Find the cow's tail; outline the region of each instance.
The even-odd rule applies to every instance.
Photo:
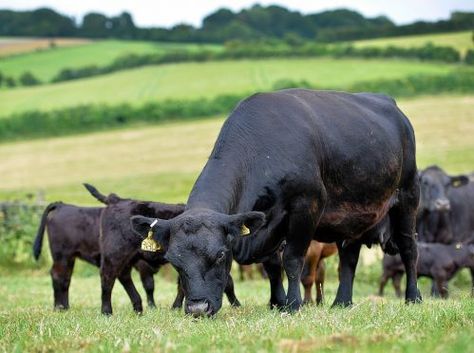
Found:
[[[106,204],[107,206],[109,203],[109,198],[98,191],[95,187],[90,184],[86,183],[83,184],[92,196],[102,203]]]
[[[42,246],[44,234],[46,226],[47,217],[50,212],[55,209],[60,205],[63,203],[59,202],[55,202],[50,204],[49,204],[44,211],[42,216],[35,240],[33,246],[33,253],[35,260],[38,260],[41,253]]]

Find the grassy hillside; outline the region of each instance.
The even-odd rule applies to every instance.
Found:
[[[474,49],[473,35],[473,31],[462,31],[464,32],[449,33],[407,36],[399,37],[385,38],[366,40],[355,41],[353,44],[357,47],[368,47],[370,46],[383,47],[391,45],[402,47],[420,47],[427,43],[431,42],[435,45],[444,46],[451,46],[458,50],[464,54],[469,49]]]
[[[138,104],[152,100],[181,99],[211,97],[221,94],[240,93],[271,89],[275,82],[282,79],[306,80],[318,87],[325,88],[344,87],[359,80],[386,79],[399,78],[415,74],[442,74],[451,71],[457,66],[413,61],[377,60],[317,58],[319,59],[275,59],[173,64],[140,68],[88,79],[43,86],[0,91],[0,100],[2,104],[0,116],[28,110],[47,110],[89,103],[107,103],[111,104],[123,102]]]
[[[141,54],[161,52],[173,49],[180,49],[193,50],[204,47],[198,44],[162,43],[138,41],[112,40],[101,40],[78,46],[70,47],[62,47],[24,54],[6,58],[0,60],[0,71],[5,74],[10,76],[17,77],[27,70],[31,72],[42,81],[49,81],[63,68],[67,68],[83,67],[89,65],[93,65],[102,66],[110,63],[118,57],[127,54]],[[215,49],[220,47],[213,45],[205,45],[206,48]]]
[[[289,315],[267,309],[269,292],[267,280],[236,282],[236,293],[242,303],[242,308],[230,308],[224,298],[224,306],[215,319],[194,320],[179,311],[169,310],[175,291],[175,283],[157,277],[156,296],[159,307],[155,310],[146,310],[141,317],[133,314],[126,294],[118,283],[115,287],[113,301],[115,311],[112,317],[99,315],[100,295],[99,277],[73,277],[71,288],[71,310],[66,313],[52,311],[52,291],[49,276],[8,276],[1,279],[0,294],[3,299],[0,304],[0,350],[7,352],[37,351],[124,352],[278,352],[282,353],[327,352],[347,352],[396,353],[448,352],[465,353],[472,352],[472,338],[474,334],[474,301],[468,297],[468,287],[453,288],[451,300],[429,300],[427,285],[422,291],[426,301],[420,305],[406,305],[393,297],[392,288],[387,288],[390,295],[383,299],[370,295],[376,292],[376,283],[367,284],[361,274],[355,281],[355,306],[349,309],[330,309],[329,305],[334,298],[337,274],[334,268],[327,274],[326,303],[323,307],[306,306],[297,314]],[[143,293],[140,284],[136,281],[139,291]]]
[[[105,193],[113,191],[125,196],[172,202],[184,202],[194,181],[204,164],[222,124],[224,118],[217,118],[202,121],[175,123],[152,127],[146,127],[69,137],[23,142],[0,144],[0,173],[2,180],[0,187],[0,200],[45,190],[48,201],[59,200],[92,205],[93,200],[80,184],[85,181],[95,184]],[[417,138],[419,168],[432,164],[439,164],[450,172],[466,172],[474,169],[474,109],[474,96],[441,96],[399,101],[399,105],[410,118],[415,128]]]

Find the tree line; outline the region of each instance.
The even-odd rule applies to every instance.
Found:
[[[206,42],[223,43],[230,40],[280,39],[291,40],[305,39],[326,42],[427,33],[458,31],[474,28],[474,12],[453,12],[449,19],[432,22],[418,21],[411,24],[398,26],[385,16],[368,18],[355,11],[344,9],[340,9],[305,15],[297,11],[292,11],[280,6],[273,5],[269,6],[255,5],[249,8],[236,12],[223,8],[212,13],[204,18],[200,27],[196,27],[186,24],[179,24],[169,28],[154,27],[142,28],[136,26],[131,15],[126,12],[110,17],[100,13],[92,12],[85,15],[80,22],[71,17],[59,13],[49,8],[42,8],[31,11],[0,10],[0,36],[84,37],[89,38],[109,38],[183,42]]]

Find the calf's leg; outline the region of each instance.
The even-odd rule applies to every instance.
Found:
[[[382,297],[384,296],[384,289],[387,283],[390,278],[388,272],[384,271],[381,277],[379,284],[379,288],[378,295]]]
[[[133,308],[136,313],[142,313],[143,309],[141,297],[136,288],[133,282],[131,275],[131,266],[126,266],[119,276],[119,280],[122,285],[127,293],[132,303]]]
[[[140,276],[147,298],[147,303],[150,308],[157,308],[154,300],[154,288],[155,290],[154,274],[158,272],[158,270],[154,271],[148,264],[140,264],[140,266],[136,266],[139,272]]]
[[[315,284],[316,286],[316,304],[318,305],[322,305],[324,301],[324,293],[325,271],[325,264],[323,260],[321,260],[318,265],[317,267]]]
[[[75,257],[64,257],[62,256],[55,259],[51,268],[50,272],[52,280],[53,289],[54,293],[54,308],[57,310],[65,310],[69,309],[69,299],[68,292],[73,271],[75,261]]]
[[[230,304],[235,307],[240,307],[241,305],[235,294],[234,286],[234,282],[233,281],[232,276],[229,275],[227,283],[225,289],[225,293],[228,299]]]
[[[185,295],[184,296],[184,291],[182,285],[180,277],[178,277],[177,284],[177,293],[174,301],[172,305],[172,309],[178,309],[182,308],[183,303]]]
[[[403,276],[403,273],[401,272],[396,272],[392,277],[392,281],[395,291],[396,296],[399,298],[403,297],[402,296],[401,284],[401,280]]]

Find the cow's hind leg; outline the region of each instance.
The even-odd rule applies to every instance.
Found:
[[[361,243],[357,242],[343,246],[343,242],[339,242],[337,243],[340,260],[340,281],[335,300],[332,305],[334,307],[338,306],[345,307],[352,305],[352,297],[354,276],[358,261],[361,245]]]
[[[285,306],[286,300],[286,294],[283,286],[282,271],[282,266],[279,253],[275,252],[271,257],[266,260],[263,264],[264,269],[267,274],[270,283],[271,291],[270,304],[270,308],[274,308],[281,309]]]
[[[68,292],[73,271],[75,260],[73,256],[64,258],[55,259],[50,272],[52,280],[53,289],[54,293],[54,308],[57,310],[65,310],[69,309],[69,299]]]
[[[417,286],[417,271],[416,266],[418,254],[415,238],[415,231],[416,215],[419,197],[419,187],[416,172],[411,181],[406,183],[410,185],[400,190],[398,197],[399,203],[392,208],[389,212],[390,220],[393,230],[392,236],[399,249],[401,258],[404,265],[407,279],[407,284],[405,298],[407,303],[421,302],[422,298]]]

